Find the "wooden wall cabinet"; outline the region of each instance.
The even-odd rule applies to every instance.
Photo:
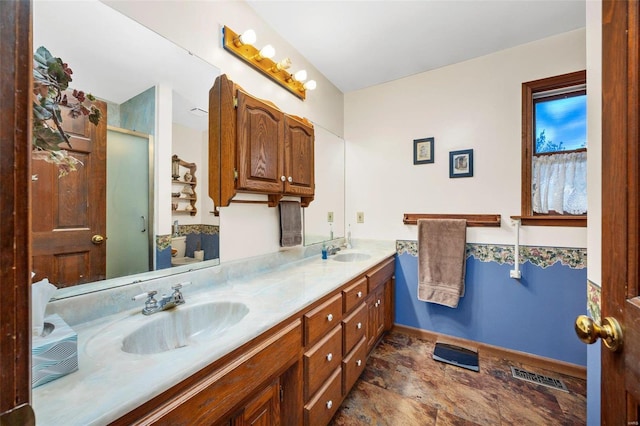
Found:
[[[231,81],[224,74],[217,78],[210,93],[209,134],[209,166],[210,194],[216,207],[228,206],[237,192],[246,192],[268,194],[269,206],[275,207],[284,195],[299,196],[303,207],[307,207],[313,199],[315,190],[314,171],[314,127],[308,120],[284,113],[271,103],[251,96]]]

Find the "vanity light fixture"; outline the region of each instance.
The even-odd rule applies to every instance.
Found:
[[[275,49],[270,45],[266,45],[261,50],[253,46],[256,40],[256,36],[254,30],[248,30],[239,35],[225,25],[223,28],[223,46],[225,50],[234,55],[265,75],[288,90],[293,94],[303,100],[306,98],[306,91],[315,89],[317,85],[314,80],[310,80],[305,83],[308,73],[304,70],[300,70],[293,74],[288,71],[291,65],[291,60],[286,58],[276,63],[272,59],[275,55]]]

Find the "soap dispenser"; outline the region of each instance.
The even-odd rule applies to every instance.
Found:
[[[328,258],[328,254],[325,242],[323,242],[322,245],[322,252],[321,250],[322,259],[326,259]]]

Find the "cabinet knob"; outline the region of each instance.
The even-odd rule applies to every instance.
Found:
[[[333,404],[332,401],[333,400],[328,400],[330,401],[327,401],[326,405],[327,409],[331,409]]]
[[[332,314],[328,314],[327,317],[327,319],[330,323],[333,319],[333,315]]]
[[[358,367],[361,366],[362,362],[359,358],[356,362],[356,364]]]
[[[333,357],[331,352],[330,354],[329,352],[326,357],[327,361],[331,361]]]
[[[360,291],[357,292],[357,297],[360,298],[362,297],[362,292]]]
[[[377,300],[377,305],[380,305],[381,303],[380,299]]]
[[[363,323],[359,322],[357,324],[357,329],[361,329],[362,328],[362,324]]]
[[[283,174],[280,179],[281,179],[282,182],[285,182],[286,180],[286,178]]]
[[[290,184],[293,180],[291,176],[290,175],[287,179]]]

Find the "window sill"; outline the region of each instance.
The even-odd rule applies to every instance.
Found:
[[[587,215],[563,216],[558,215],[556,216],[510,216],[511,219],[521,221],[521,225],[526,226],[548,226],[571,227],[587,227]]]

